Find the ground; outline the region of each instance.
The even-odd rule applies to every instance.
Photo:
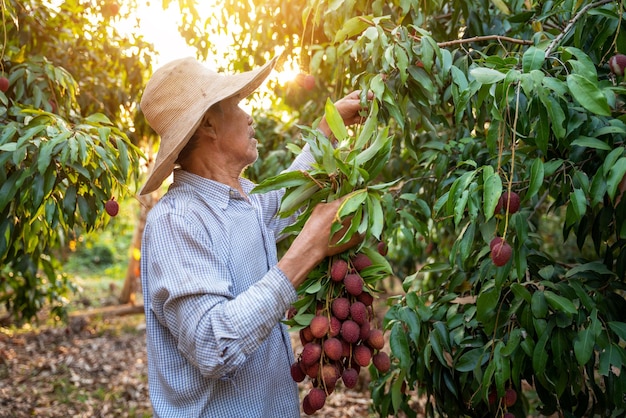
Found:
[[[75,317],[65,326],[48,326],[16,331],[0,328],[0,418],[40,417],[44,418],[91,417],[152,417],[146,377],[145,328],[143,314],[108,317]],[[367,385],[367,378],[362,370],[361,380],[355,389],[349,390],[341,386],[328,398],[326,406],[312,416],[319,417],[370,417],[369,407],[371,402]],[[305,381],[300,384],[301,392],[308,391],[310,384]],[[299,342],[294,338],[294,350],[298,349]]]

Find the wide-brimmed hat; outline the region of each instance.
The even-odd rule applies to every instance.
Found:
[[[211,106],[223,100],[237,95],[242,99],[246,98],[260,86],[274,67],[277,57],[272,59],[262,66],[250,71],[234,74],[220,74],[210,69],[195,59],[190,57],[174,60],[156,70],[147,84],[140,102],[140,108],[149,124],[160,137],[160,144],[153,168],[140,192],[141,196],[157,189],[172,172],[179,154],[198,127],[204,115]]]

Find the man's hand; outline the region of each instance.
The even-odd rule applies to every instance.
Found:
[[[312,270],[326,257],[346,251],[361,242],[363,237],[355,233],[348,242],[340,245],[334,244],[344,235],[349,224],[349,220],[344,221],[344,227],[331,238],[331,226],[336,217],[340,206],[344,198],[328,203],[321,203],[316,206],[299,234],[278,264],[278,266],[289,279],[296,288],[305,280],[308,273]]]
[[[334,103],[336,109],[342,118],[345,125],[347,126],[359,123],[361,123],[364,118],[361,114],[362,111],[368,109],[361,102],[360,96],[361,92],[360,90],[355,90]],[[319,124],[318,128],[325,136],[329,137],[332,133],[325,118],[322,118]],[[367,95],[367,100],[372,100],[374,96],[370,90]]]

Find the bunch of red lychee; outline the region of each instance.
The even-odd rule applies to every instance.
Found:
[[[324,406],[326,399],[335,389],[337,383],[341,381],[346,388],[354,388],[357,383],[360,370],[372,364],[382,373],[388,372],[391,365],[389,355],[382,350],[385,344],[383,331],[376,326],[373,304],[374,299],[360,273],[373,264],[365,253],[357,253],[350,257],[340,257],[333,259],[329,266],[329,274],[332,285],[329,292],[330,297],[323,301],[318,301],[316,312],[308,326],[301,329],[299,334],[302,348],[296,361],[291,367],[291,375],[295,382],[302,382],[308,377],[312,383],[312,388],[304,397],[302,403],[303,410],[308,416]]]

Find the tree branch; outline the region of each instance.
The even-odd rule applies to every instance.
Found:
[[[562,32],[554,38],[548,47],[545,52],[545,57],[549,56],[557,45],[565,36],[571,29],[576,22],[589,10],[593,8],[599,7],[615,0],[600,0],[600,1],[593,3],[587,5],[580,10],[569,22]]]
[[[513,38],[505,36],[495,35],[487,35],[483,36],[477,36],[470,38],[458,39],[450,41],[440,42],[436,43],[440,47],[446,47],[454,45],[469,43],[485,41],[496,40],[500,42],[504,41],[512,43],[525,45],[529,45],[533,44],[533,40],[528,40]]]

